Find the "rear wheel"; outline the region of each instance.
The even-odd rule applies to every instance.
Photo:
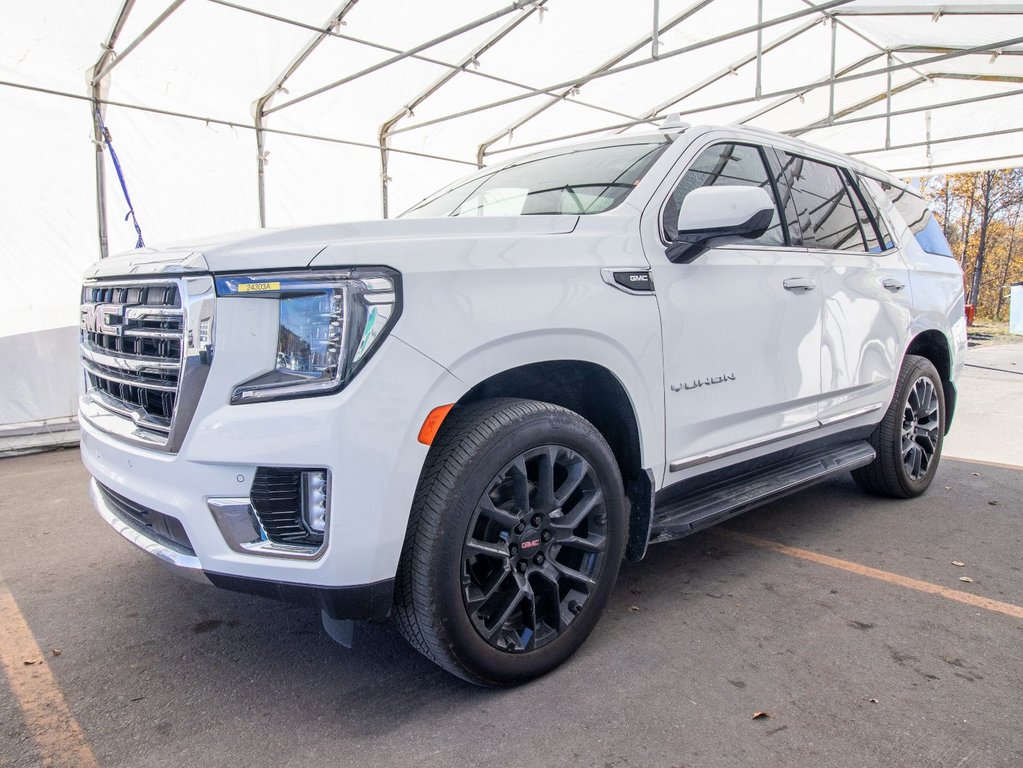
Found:
[[[920,495],[927,489],[933,479],[940,460],[945,424],[945,403],[943,386],[937,370],[928,359],[907,354],[901,368],[894,397],[884,418],[871,435],[871,442],[878,455],[872,463],[851,473],[857,483],[871,492],[898,498],[908,498]]]
[[[413,507],[396,588],[396,614],[401,632],[415,648],[447,670],[478,685],[509,685],[524,682],[555,668],[583,643],[602,612],[616,578],[626,541],[627,512],[620,474],[613,454],[600,433],[581,416],[558,406],[534,401],[502,399],[469,404],[450,412],[431,451]]]

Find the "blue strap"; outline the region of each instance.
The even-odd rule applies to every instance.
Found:
[[[121,187],[128,207],[128,212],[125,217],[126,222],[130,217],[137,235],[136,249],[145,247],[142,232],[136,216],[126,183],[125,177],[115,150],[112,144],[112,138],[104,123],[99,109],[97,107],[96,115],[101,134],[108,149]]]

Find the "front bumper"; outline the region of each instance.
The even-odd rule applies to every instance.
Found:
[[[386,614],[416,485],[428,449],[416,440],[419,427],[432,407],[457,400],[466,388],[456,377],[397,338],[389,337],[351,385],[335,395],[232,406],[227,401],[233,385],[251,366],[251,327],[226,317],[235,305],[219,307],[221,330],[238,329],[239,338],[219,338],[217,354],[186,439],[176,455],[125,443],[82,419],[82,459],[93,478],[93,502],[102,517],[126,539],[179,572],[233,589],[317,605],[342,619]],[[327,543],[318,558],[306,560],[237,551],[229,544],[210,511],[209,500],[245,496],[258,467],[315,467],[328,468],[332,479]],[[177,519],[183,527],[194,554],[178,551],[121,515],[104,498],[98,484],[140,506]]]
[[[221,588],[318,608],[336,619],[372,619],[387,617],[392,606],[394,579],[387,579],[373,584],[345,587],[326,587],[304,584],[292,584],[204,571],[197,557],[159,540],[121,512],[102,491],[95,478],[90,483],[90,499],[102,518],[124,538],[152,556],[160,563],[170,566],[181,576],[203,584],[212,584]]]
[[[89,492],[92,503],[103,520],[125,539],[154,557],[159,562],[177,569],[179,574],[200,582],[208,583],[199,560],[194,554],[189,554],[171,546],[152,535],[119,511],[107,496],[102,493],[99,483],[94,478],[90,480]]]

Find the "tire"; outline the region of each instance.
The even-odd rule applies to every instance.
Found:
[[[446,670],[467,681],[486,687],[522,684],[557,667],[581,646],[599,619],[614,585],[627,541],[628,514],[620,471],[611,449],[593,425],[572,411],[548,403],[515,399],[491,399],[456,407],[446,418],[428,456],[414,501],[396,581],[395,615],[400,632],[415,649]]]
[[[908,354],[902,364],[893,399],[883,418],[869,439],[877,454],[873,462],[852,472],[852,476],[861,487],[872,493],[897,498],[911,498],[923,494],[934,478],[940,459],[945,429],[945,402],[943,385],[936,369],[928,359]]]

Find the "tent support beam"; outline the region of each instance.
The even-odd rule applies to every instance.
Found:
[[[413,114],[414,110],[449,82],[460,72],[466,71],[471,65],[478,64],[478,58],[488,51],[536,12],[540,11],[548,0],[538,0],[535,4],[519,15],[506,22],[494,33],[464,56],[457,66],[442,75],[423,90],[399,111],[381,125],[378,131],[378,137],[381,159],[381,202],[383,219],[387,219],[389,215],[388,185],[390,178],[388,171],[389,151],[389,139],[394,126],[404,118]]]
[[[399,62],[416,54],[440,44],[532,4],[536,0],[515,0],[512,4],[420,44],[408,50],[365,68],[357,72],[302,94],[268,110],[267,114],[301,102]]]
[[[93,81],[100,81],[105,77],[120,63],[144,41],[186,1],[184,0],[173,0],[169,6],[136,38],[119,54],[109,60],[99,72],[93,75]]]
[[[892,101],[893,90],[892,83],[892,55],[889,51],[887,55],[887,85],[885,101],[886,102],[885,115],[885,147],[891,147],[891,123]]]
[[[537,96],[547,95],[563,89],[576,87],[580,80],[589,81],[626,72],[653,63],[654,59],[646,58],[618,65],[587,76],[578,77],[526,93],[476,106],[468,110],[464,110],[417,123],[394,132],[396,133],[414,130]],[[828,0],[818,5],[767,20],[761,25],[755,24],[705,39],[659,55],[658,61],[695,51],[756,32],[758,28],[766,28],[783,24],[845,4],[853,0]],[[649,121],[640,119],[640,123]]]
[[[914,88],[930,81],[930,78],[920,77],[894,87],[890,83],[886,90],[830,114],[826,119],[818,120],[801,128],[785,131],[786,135],[797,137],[810,131],[835,125],[841,125],[841,120],[846,117],[883,101],[886,101],[886,111],[882,115],[890,125],[890,109],[892,96]],[[886,143],[890,145],[890,136],[886,136]]]
[[[830,19],[831,44],[829,95],[829,126],[834,118],[835,100],[835,87],[834,80],[836,76],[837,27],[837,20],[833,15]]]
[[[1002,92],[932,104],[898,110],[872,115],[853,117],[834,121],[833,126],[840,126],[919,113],[926,111],[961,106],[1015,96],[1023,95],[1023,88]],[[802,133],[824,127],[825,125],[819,123],[811,127],[806,127],[797,130]],[[786,135],[792,135],[791,132],[785,131]]]
[[[109,255],[109,247],[106,214],[106,196],[105,167],[103,154],[104,140],[100,126],[99,112],[105,104],[102,95],[102,83],[103,79],[100,75],[115,56],[113,48],[134,6],[135,0],[123,0],[119,11],[102,47],[103,51],[93,68],[89,86],[94,132],[93,141],[94,145],[98,236],[100,256],[101,260]]]
[[[894,71],[903,70],[982,52],[988,52],[1003,46],[1015,45],[1023,41],[1023,37],[1019,37],[964,49],[911,63],[895,64],[890,68]],[[606,126],[576,133],[554,137],[541,141],[504,148],[493,153],[514,151],[524,148],[587,135],[632,127],[648,120],[637,121]],[[796,96],[827,86],[831,79],[824,79],[807,84],[788,88],[766,94],[765,97]],[[746,97],[683,111],[678,114],[684,115],[743,105],[753,101],[751,97]],[[863,72],[840,75],[833,79],[835,83],[849,82],[887,74],[888,68],[882,68]],[[993,98],[999,98],[1006,95],[1015,95],[1014,91],[948,103],[946,106]],[[426,125],[420,123],[403,130],[408,130]],[[884,118],[883,114],[868,119]],[[835,124],[844,124],[850,121],[843,121]],[[875,59],[882,54],[870,58]],[[899,115],[899,111],[892,114]]]
[[[890,110],[891,96],[926,83],[939,80],[951,80],[993,82],[1016,84],[1023,84],[1023,76],[997,75],[975,75],[967,73],[932,73],[886,90],[841,110],[832,121],[818,120],[799,128],[785,131],[786,135],[797,137],[809,132],[833,125],[842,125],[874,119],[885,119],[887,124],[892,116],[897,116],[916,113],[928,109],[962,105],[1001,97],[1018,92],[999,93],[924,106],[907,110],[895,111]],[[888,102],[885,113],[857,118],[843,119],[882,101]],[[886,136],[886,149],[890,149],[890,136]]]
[[[657,59],[660,45],[660,5],[659,0],[653,0],[653,16],[652,31],[650,40],[651,48],[651,58]]]
[[[206,0],[211,3],[263,18],[317,33],[321,31],[319,27],[293,19],[235,3],[228,0]],[[402,54],[402,49],[342,33],[332,29],[326,34],[333,38],[393,54]],[[464,69],[465,74],[506,85],[526,91],[536,91],[534,86],[529,85],[480,70]],[[459,69],[456,64],[438,59],[420,53],[407,56],[411,59],[451,70]],[[587,108],[621,117],[630,116],[607,107],[574,98],[566,98],[565,100]]]
[[[478,146],[476,155],[478,167],[482,168],[489,149],[492,145],[506,136],[510,136],[513,132],[569,96],[577,89],[599,76],[604,72],[620,63],[653,41],[653,34],[643,37],[622,50],[557,93],[550,93],[548,99],[521,117],[513,121]],[[658,34],[662,34],[674,28],[702,9],[710,5],[713,0],[696,0],[698,1],[670,19],[658,29]],[[641,118],[638,122],[648,122]]]
[[[850,24],[838,18],[841,14],[841,10],[835,13],[827,14],[831,21],[855,36],[859,38],[877,50],[882,53],[889,53],[893,51],[880,45],[875,41],[860,31]],[[918,76],[925,76],[923,72],[915,69],[914,70]],[[803,0],[804,4],[811,5],[813,0]],[[895,59],[900,63],[904,63],[903,59]]]
[[[833,22],[860,38],[877,49],[879,53],[873,56],[866,57],[853,65],[848,66],[836,73],[831,75],[832,80],[836,75],[840,77],[880,57],[888,51],[852,27],[831,15]],[[892,49],[892,53],[941,54],[947,54],[964,51],[962,47],[908,46],[900,46]],[[790,102],[799,95],[805,95],[806,91],[796,96],[786,97],[737,121],[740,124],[744,124],[786,104]],[[1004,48],[999,50],[999,55],[1023,55],[1023,49],[1017,48]],[[917,69],[909,67],[921,77],[927,78],[931,76]],[[834,93],[834,83],[828,83],[830,91]],[[896,61],[904,63],[900,58],[896,57]],[[988,53],[993,52],[989,50],[977,53]]]
[[[762,93],[762,69],[763,47],[763,0],[758,0],[757,5],[757,21],[756,44],[756,63],[755,86],[755,99],[759,101]]]
[[[810,89],[784,96],[735,122],[741,126],[776,109],[804,96]],[[816,81],[816,86],[821,87],[825,85],[832,86],[831,82],[837,77],[841,77],[880,58],[883,54],[877,53],[868,55],[836,72],[835,76],[827,79]]]
[[[265,110],[276,94],[281,91],[287,81],[329,35],[331,30],[340,24],[358,0],[346,0],[337,7],[317,34],[308,41],[274,81],[253,104],[253,113],[257,150],[257,171],[259,228],[266,228],[266,209],[265,170],[267,155],[265,147],[265,139],[266,131],[264,126]]]
[[[1023,127],[1018,127],[950,137],[935,139],[930,137],[926,140],[895,145],[888,148],[882,147],[849,151],[843,153],[852,156],[884,153],[889,150],[894,151],[924,147],[928,147],[932,145],[988,138],[1005,135],[1009,135],[1023,132]]]
[[[253,125],[224,119],[176,111],[143,106],[136,104],[106,99],[100,99],[101,106],[111,106],[145,113],[201,122],[205,124],[218,125],[234,129],[255,130]],[[264,127],[265,133],[307,139],[372,150],[379,150],[376,144],[322,135]],[[4,80],[0,80],[0,87],[7,87],[80,101],[94,103],[94,99],[90,96]],[[392,152],[474,167],[475,163],[464,159],[399,148],[391,148]]]
[[[981,4],[955,3],[927,5],[901,5],[893,3],[887,3],[883,5],[869,6],[854,6],[843,10],[836,15],[869,17],[886,16],[931,16],[936,22],[941,16],[960,15],[1012,15],[1023,14],[1023,3],[997,4]]]
[[[749,54],[711,75],[700,82],[664,101],[645,113],[642,117],[652,120],[670,108],[681,103],[690,97],[725,78],[736,73],[754,60],[754,56]],[[769,53],[814,28],[820,23],[820,19],[812,19],[766,45],[763,49],[764,54]]]
[[[995,162],[1023,160],[1023,153],[1013,154],[993,157],[979,158],[967,160],[942,163],[927,167],[918,166],[890,169],[889,173],[895,174],[913,172],[923,172],[928,173],[934,169],[960,166],[965,167],[975,166],[984,163],[991,163]],[[1014,164],[1020,166],[1023,162]],[[1011,167],[1007,165],[998,167]]]

